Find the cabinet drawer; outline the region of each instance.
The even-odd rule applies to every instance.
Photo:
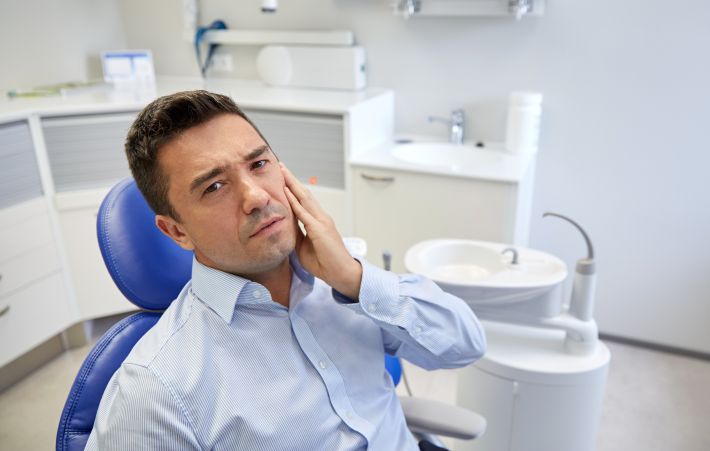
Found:
[[[49,338],[67,328],[71,323],[71,315],[67,300],[65,288],[60,274],[58,272],[7,297],[0,298],[0,312],[5,312],[0,318],[0,366],[4,365]]]
[[[88,115],[46,118],[41,121],[56,191],[61,192],[112,185],[130,174],[124,148],[127,131],[135,117],[135,113]]]
[[[0,211],[0,265],[40,246],[53,242],[52,227],[44,198],[38,198]]]
[[[0,125],[0,174],[0,208],[8,207],[29,199],[42,195],[42,187],[34,151],[33,143],[29,127],[26,121],[22,121],[8,124]]]
[[[0,298],[12,293],[31,284],[53,272],[59,270],[61,266],[57,250],[54,243],[49,243],[33,249],[7,261],[0,264]]]

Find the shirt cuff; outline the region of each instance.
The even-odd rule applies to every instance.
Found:
[[[358,259],[362,265],[363,273],[361,282],[359,300],[354,300],[333,289],[333,298],[339,303],[350,309],[379,321],[405,328],[411,323],[412,301],[409,297],[400,296],[399,286],[400,282],[398,274],[384,270],[365,261]]]

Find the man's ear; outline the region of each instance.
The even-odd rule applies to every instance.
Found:
[[[173,218],[163,215],[156,215],[155,220],[156,225],[160,231],[173,240],[179,246],[186,250],[194,250],[194,245],[191,239],[180,224],[176,222]]]

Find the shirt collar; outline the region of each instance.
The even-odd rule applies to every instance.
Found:
[[[253,303],[266,303],[272,301],[269,291],[262,285],[240,276],[215,269],[202,264],[193,256],[192,271],[192,279],[191,288],[194,295],[212,309],[227,323],[231,323],[235,307],[238,302],[242,304]],[[302,282],[312,285],[315,277],[303,268],[294,251],[288,256],[292,271]]]
[[[312,286],[314,282],[314,276],[305,269],[301,264],[295,250],[289,256],[290,265],[293,271],[300,280]]]

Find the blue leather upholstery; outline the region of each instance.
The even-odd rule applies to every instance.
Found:
[[[397,386],[399,382],[401,377],[402,369],[401,362],[399,358],[388,355],[385,355],[385,366],[387,370],[392,378],[394,385]]]
[[[181,249],[155,226],[155,215],[146,202],[132,178],[126,178],[112,188],[100,207],[97,220],[97,232],[101,252],[109,272],[117,286],[128,299],[139,307],[149,310],[165,310],[191,277],[192,252]]]
[[[90,434],[102,395],[110,379],[138,340],[157,322],[161,314],[177,296],[191,276],[192,253],[182,249],[158,230],[154,223],[154,214],[147,204],[132,178],[127,178],[113,187],[102,202],[97,219],[97,234],[100,250],[111,277],[128,300],[144,309],[158,311],[137,313],[120,321],[101,337],[84,362],[75,380],[64,408],[57,433],[56,446],[58,451],[74,451],[83,450]],[[398,358],[387,356],[385,363],[395,385],[399,382],[402,367]]]
[[[93,427],[94,421],[102,395],[110,379],[138,340],[155,324],[162,314],[158,312],[140,312],[125,319],[114,325],[98,342],[85,360],[74,382],[62,413],[57,434],[56,444],[57,450],[68,451],[84,450],[87,441]]]

